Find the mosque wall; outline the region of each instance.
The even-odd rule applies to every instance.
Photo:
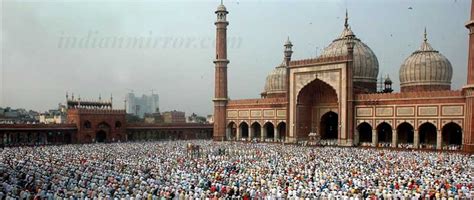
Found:
[[[463,128],[464,120],[464,104],[454,103],[447,103],[445,104],[409,104],[387,105],[382,104],[380,105],[359,105],[355,107],[356,117],[356,126],[364,122],[366,122],[371,125],[374,129],[383,122],[390,124],[394,130],[400,124],[404,122],[411,124],[415,128],[426,122],[432,123],[439,129],[449,122],[454,122]]]
[[[442,148],[449,143],[449,137],[461,137],[464,139],[464,129],[466,128],[465,99],[461,91],[427,91],[423,92],[410,92],[396,93],[374,94],[359,94],[355,95],[355,127],[360,127],[364,124],[368,124],[372,130],[372,145],[378,145],[379,140],[378,136],[380,127],[389,128],[388,132],[392,135],[387,141],[391,142],[392,147],[398,146],[399,134],[402,124],[409,124],[413,133],[414,141],[412,141],[416,149],[423,142],[420,135],[424,134],[422,126],[428,124],[435,129],[432,134],[431,144],[425,148]],[[454,126],[451,124],[456,124],[461,131],[460,136],[453,136],[455,129],[448,129]],[[358,136],[364,134],[356,130]]]
[[[248,124],[259,123],[262,127],[265,123],[269,122],[276,126],[282,122],[286,122],[286,103],[286,98],[265,98],[263,99],[251,99],[233,100],[229,101],[227,111],[227,124],[234,122],[238,126],[243,122]]]

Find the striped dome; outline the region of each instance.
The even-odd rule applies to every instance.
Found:
[[[450,61],[443,55],[431,47],[427,40],[425,31],[425,38],[421,45],[420,49],[412,53],[404,62],[401,66],[399,73],[401,90],[404,91],[408,91],[407,88],[413,87],[429,90],[450,89],[453,70]]]
[[[349,39],[348,36],[353,36],[354,43],[353,62],[353,73],[354,71],[353,79],[355,83],[359,82],[371,84],[376,84],[378,75],[379,67],[378,59],[370,48],[364,43],[357,38],[348,25],[346,26],[340,37],[336,39],[327,47],[321,53],[320,57],[326,57],[343,56],[348,54],[347,49],[346,43]]]
[[[286,67],[284,63],[282,63],[282,64],[273,69],[271,73],[267,76],[265,85],[264,89],[264,93],[269,94],[286,93],[286,75],[287,71]]]

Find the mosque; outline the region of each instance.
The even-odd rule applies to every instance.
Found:
[[[226,42],[228,22],[226,18],[228,11],[224,5],[220,4],[215,12],[217,16],[216,23],[215,91],[214,106],[214,123],[213,136],[214,140],[253,140],[291,143],[312,142],[342,146],[362,146],[434,149],[453,149],[474,152],[474,36],[474,3],[471,9],[471,20],[465,25],[469,30],[469,45],[468,76],[466,85],[460,90],[451,90],[451,84],[453,73],[453,68],[448,58],[432,47],[428,38],[425,30],[424,38],[420,38],[421,46],[402,62],[399,70],[400,92],[392,92],[392,82],[388,76],[384,79],[382,89],[378,89],[379,64],[375,53],[362,41],[358,38],[349,25],[347,13],[342,33],[329,44],[316,59],[292,60],[292,42],[288,39],[284,44],[283,61],[268,74],[261,98],[230,100],[227,94],[227,67],[228,63]]]

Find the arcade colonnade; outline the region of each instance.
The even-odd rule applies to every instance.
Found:
[[[430,122],[425,122],[414,128],[412,124],[404,122],[394,127],[388,123],[383,122],[374,127],[366,122],[362,122],[357,126],[355,134],[357,139],[354,144],[357,146],[389,147],[398,148],[410,148],[433,149],[446,149],[457,150],[461,148],[463,131],[460,125],[454,122],[450,122],[439,128],[434,124]],[[230,121],[227,126],[227,140],[248,141],[253,140],[269,142],[275,142],[284,141],[284,137],[286,130],[286,122],[281,122],[275,123],[270,121],[263,123],[255,121],[250,124],[246,121],[241,121],[238,125],[235,121]]]
[[[127,137],[128,141],[149,141],[170,140],[178,140],[201,139],[207,139],[211,138],[212,134],[212,129],[134,129],[127,131]]]
[[[373,128],[368,122],[361,122],[356,129],[356,138],[358,138],[358,144],[362,146],[387,147],[402,148],[440,149],[460,150],[463,139],[463,130],[460,125],[454,122],[450,122],[440,127],[438,127],[434,124],[430,122],[424,122],[415,128],[412,124],[405,122],[401,123],[395,127],[384,121]]]
[[[286,132],[286,123],[283,121],[276,122],[272,121],[254,121],[250,122],[246,121],[242,121],[239,123],[233,122],[235,121],[231,121],[227,124],[226,131],[226,136],[227,140],[248,141],[255,140],[259,141],[272,142],[277,142],[284,141],[284,137]]]
[[[18,144],[29,145],[36,145],[59,144],[69,144],[73,142],[72,139],[76,131],[24,131],[20,132],[16,131],[0,131],[0,145],[14,145]]]
[[[129,124],[125,127],[116,125],[115,130],[121,130],[112,133],[112,128],[106,123],[100,123],[95,131],[91,129],[95,126],[88,126],[91,124],[86,121],[86,125],[81,132],[75,124],[0,124],[0,147],[8,146],[29,145],[45,145],[72,144],[112,142],[135,141],[173,140],[204,139],[210,139],[212,136],[213,124],[196,124],[192,123],[178,124]]]

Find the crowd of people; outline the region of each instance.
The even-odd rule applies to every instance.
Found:
[[[136,199],[281,199],[425,199],[426,197],[440,199],[474,199],[474,155],[450,152],[404,151],[399,150],[346,147],[309,147],[268,143],[216,142],[201,140],[193,141],[173,141],[122,143],[4,148],[0,155],[0,199]],[[187,149],[189,142],[200,147],[197,155]]]

